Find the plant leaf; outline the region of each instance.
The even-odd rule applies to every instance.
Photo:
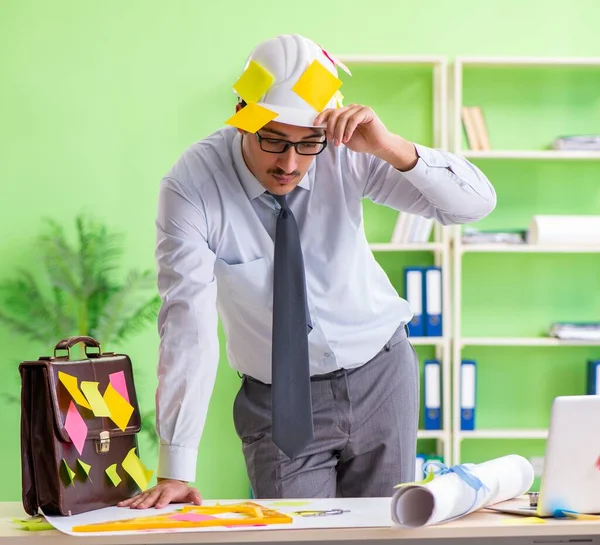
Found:
[[[30,271],[21,270],[19,279],[5,281],[0,287],[0,292],[3,296],[3,306],[7,311],[1,313],[1,320],[16,331],[33,339],[52,343],[58,328],[57,315],[55,309],[55,303],[44,295]]]
[[[122,337],[127,328],[126,322],[131,318],[138,317],[132,324],[139,326],[140,322],[148,321],[147,315],[151,313],[154,297],[149,301],[139,302],[141,297],[140,292],[146,292],[155,287],[155,279],[153,274],[148,271],[140,272],[136,270],[131,270],[128,275],[123,285],[113,293],[106,303],[98,320],[98,325],[94,333],[100,341],[102,338],[104,343],[115,341]]]

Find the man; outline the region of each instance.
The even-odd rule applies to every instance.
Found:
[[[398,210],[433,218],[444,225],[477,221],[494,210],[496,199],[493,187],[477,168],[458,156],[411,143],[389,131],[370,108],[360,105],[340,106],[336,68],[342,64],[310,40],[296,35],[284,35],[262,43],[254,50],[235,88],[241,100],[227,126],[190,147],[161,182],[157,223],[158,284],[163,303],[159,316],[160,346],[157,397],[157,428],[160,438],[158,485],[121,504],[135,508],[162,507],[171,502],[201,502],[200,492],[187,484],[195,479],[197,450],[215,378],[218,360],[217,315],[223,320],[229,363],[244,377],[233,407],[234,424],[242,443],[250,482],[256,498],[363,496],[391,496],[394,484],[413,480],[419,403],[418,360],[404,330],[413,315],[406,301],[400,298],[371,253],[363,230],[361,199],[367,198]]]

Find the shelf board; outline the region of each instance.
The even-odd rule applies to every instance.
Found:
[[[462,243],[458,246],[461,253],[491,253],[495,252],[502,253],[600,253],[600,245],[576,245],[524,244],[490,243],[472,243],[466,244]]]
[[[480,429],[482,430],[468,431],[463,431],[457,432],[458,439],[541,439],[546,439],[548,434],[548,429]]]
[[[519,159],[562,160],[600,160],[600,151],[571,151],[549,150],[495,150],[485,151],[463,150],[459,152],[463,157],[470,159]]]
[[[446,434],[444,430],[430,430],[418,429],[418,439],[434,439],[445,440]]]
[[[348,54],[344,55],[338,55],[339,60],[345,63],[352,63],[357,64],[361,63],[368,64],[398,64],[431,65],[445,64],[447,62],[445,57],[435,56],[423,56],[417,55],[413,56],[409,55],[376,55],[354,54]]]
[[[409,337],[410,343],[414,346],[425,346],[430,345],[435,346],[439,346],[443,345],[445,338],[442,336],[438,337]]]
[[[539,346],[543,347],[558,346],[600,346],[600,340],[565,340],[547,337],[492,337],[488,338],[484,337],[464,337],[459,339],[459,343],[461,347],[468,346]]]
[[[371,243],[369,246],[372,251],[392,252],[397,251],[442,251],[445,246],[441,243],[405,243],[401,244],[393,243]]]
[[[595,66],[600,67],[600,57],[523,57],[456,57],[455,61],[464,65],[475,66],[536,66]]]

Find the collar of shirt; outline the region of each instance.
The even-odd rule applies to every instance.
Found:
[[[242,135],[238,132],[233,139],[232,144],[232,153],[234,166],[244,189],[249,199],[252,200],[266,192],[265,188],[261,184],[248,168],[243,157],[242,150]],[[306,190],[310,190],[316,161],[313,160],[308,170],[297,186]]]

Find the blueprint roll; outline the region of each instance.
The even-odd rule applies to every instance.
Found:
[[[518,497],[528,492],[534,482],[534,471],[530,462],[524,457],[517,455],[508,455],[478,464],[462,464],[458,470],[436,475],[430,482],[400,485],[391,500],[392,518],[396,525],[404,527],[418,527],[442,523],[468,514],[479,509]],[[477,491],[473,485],[473,479],[482,485]]]
[[[600,245],[600,216],[586,215],[534,215],[531,220],[527,237],[528,243],[544,245],[553,244]]]

